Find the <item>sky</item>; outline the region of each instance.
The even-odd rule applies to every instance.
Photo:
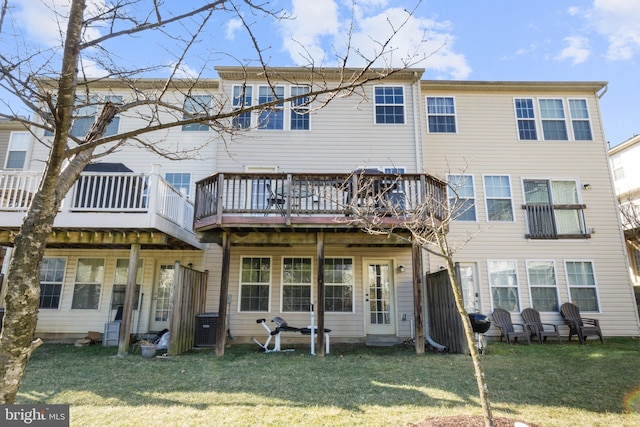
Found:
[[[392,27],[399,30],[389,45],[394,54],[384,56],[385,63],[397,66],[408,60],[415,68],[425,68],[424,79],[503,81],[588,81],[609,82],[601,101],[601,109],[607,142],[613,147],[640,132],[640,68],[640,0],[548,0],[526,1],[501,0],[291,0],[262,0],[262,4],[287,14],[287,19],[275,20],[245,10],[240,12],[251,28],[270,66],[308,65],[310,57],[316,65],[336,66],[346,50],[347,40],[351,45],[349,65],[357,66],[380,49],[380,43],[389,37]],[[203,77],[215,77],[214,65],[255,65],[255,52],[240,19],[229,14],[219,13],[199,43],[200,50],[186,57],[181,72],[191,74],[204,70]],[[52,18],[52,9],[64,14],[65,0],[41,0],[19,0],[13,14],[17,28],[34,44],[54,46],[60,35],[60,26]],[[122,59],[141,64],[162,59],[167,65],[175,61],[166,40],[153,42],[130,37],[125,43],[112,43]],[[165,7],[175,14],[180,7],[203,4],[205,0],[196,0],[180,3],[167,0]],[[94,37],[106,29],[94,28],[86,37]],[[97,75],[101,68],[87,58],[86,63],[94,66]],[[90,5],[100,4],[105,0],[87,0]]]

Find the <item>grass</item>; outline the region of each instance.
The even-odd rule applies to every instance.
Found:
[[[266,354],[258,352],[256,345],[236,345],[227,350],[223,358],[216,357],[214,350],[199,350],[174,358],[145,359],[136,354],[121,358],[115,357],[116,349],[96,346],[80,348],[69,345],[45,344],[36,351],[29,364],[16,403],[70,404],[72,426],[145,426],[151,424],[169,426],[395,426],[410,425],[428,417],[463,414],[481,415],[471,360],[468,356],[429,353],[418,357],[409,347],[373,348],[335,344],[327,357],[309,356],[308,346],[299,346],[295,352]],[[589,341],[583,347],[574,342],[506,346],[503,342],[490,342],[488,352],[482,358],[495,416],[514,418],[545,426],[640,426],[640,339],[609,338],[602,347],[597,341]]]

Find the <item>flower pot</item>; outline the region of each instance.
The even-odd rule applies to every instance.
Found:
[[[152,358],[155,356],[157,348],[155,345],[142,345],[141,348],[141,353],[142,357],[148,358]]]

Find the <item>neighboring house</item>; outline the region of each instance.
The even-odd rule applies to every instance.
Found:
[[[615,193],[618,198],[621,214],[621,219],[627,241],[627,248],[629,256],[629,269],[634,285],[640,288],[640,251],[636,248],[640,247],[640,167],[640,135],[636,135],[609,150],[609,159],[615,187]]]
[[[558,306],[567,300],[578,304],[588,316],[600,318],[607,336],[638,336],[640,326],[631,295],[620,228],[610,220],[616,211],[598,103],[602,83],[421,81],[422,69],[411,69],[394,74],[383,82],[364,85],[361,96],[338,97],[321,110],[306,99],[238,116],[228,123],[237,131],[224,141],[206,126],[192,125],[154,133],[157,142],[180,141],[182,147],[203,147],[198,158],[174,163],[130,146],[104,159],[111,165],[93,166],[70,192],[55,223],[41,274],[43,292],[37,332],[44,336],[79,336],[90,330],[101,331],[121,304],[131,243],[140,242],[139,291],[132,331],[139,334],[163,329],[172,310],[171,289],[174,260],[209,272],[205,311],[227,310],[226,325],[235,342],[247,342],[266,333],[257,320],[283,317],[291,326],[309,326],[311,306],[322,307],[316,319],[331,331],[331,341],[399,343],[423,325],[421,287],[428,272],[438,271],[443,261],[414,249],[407,241],[366,234],[349,221],[348,203],[384,212],[390,206],[408,213],[427,196],[447,198],[445,179],[457,185],[466,210],[451,227],[450,240],[458,243],[471,233],[475,236],[454,257],[460,264],[468,309],[490,314],[495,307],[507,308],[516,318],[524,307],[537,307],[546,321],[561,324]],[[310,72],[301,68],[277,68],[278,81],[267,84],[259,68],[217,67],[218,78],[191,89],[189,98],[176,89],[174,102],[196,112],[224,101],[229,108],[257,104],[287,96],[305,95]],[[23,193],[22,203],[5,209],[0,220],[0,244],[9,244],[29,197]],[[93,87],[97,97],[131,97],[125,85],[104,80]],[[34,146],[26,168],[37,183],[45,152]],[[122,182],[121,201],[103,201],[95,191]],[[134,129],[143,118],[122,114],[110,130]],[[74,126],[80,134],[89,127],[97,111],[93,110]],[[340,70],[324,70],[323,80],[336,85]],[[157,91],[156,81],[141,81],[144,90]],[[382,205],[370,195],[382,191],[386,195]],[[354,170],[363,170],[363,180],[353,180]],[[397,216],[387,215],[382,221],[398,221]]]

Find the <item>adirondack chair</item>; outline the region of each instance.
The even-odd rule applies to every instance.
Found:
[[[492,316],[493,322],[499,329],[501,333],[500,341],[504,336],[508,345],[511,344],[512,338],[516,344],[518,338],[525,338],[530,345],[530,337],[529,333],[526,329],[524,324],[512,323],[511,316],[509,312],[503,309],[494,309]]]
[[[521,314],[526,326],[530,332],[531,337],[535,336],[540,344],[546,341],[548,337],[556,337],[560,340],[561,339],[557,324],[542,323],[539,312],[532,308],[525,308]]]
[[[579,340],[580,344],[584,344],[588,335],[597,335],[599,338],[602,345],[603,343],[603,338],[598,319],[586,318],[581,317],[580,311],[579,307],[571,303],[567,302],[561,306],[560,311],[562,317],[566,325],[569,326],[569,341],[573,335],[577,335]]]

